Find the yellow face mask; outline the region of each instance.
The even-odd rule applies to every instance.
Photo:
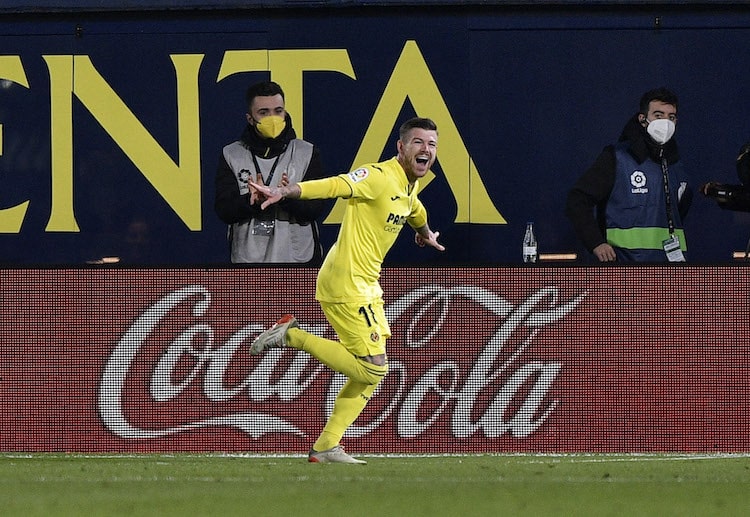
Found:
[[[263,118],[255,124],[256,129],[261,136],[268,139],[273,139],[277,137],[282,133],[286,126],[286,122],[283,117],[276,115],[271,115]]]

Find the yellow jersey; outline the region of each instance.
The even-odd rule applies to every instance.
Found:
[[[387,253],[393,245],[404,224],[408,224],[413,228],[418,228],[427,224],[427,211],[417,196],[418,182],[410,186],[405,171],[395,157],[387,161],[365,165],[351,172],[333,177],[300,183],[301,199],[312,199],[322,197],[344,197],[348,199],[343,219],[337,240],[326,256],[317,278],[316,297],[318,301],[331,303],[354,302],[363,302],[381,298],[383,293],[379,280],[382,264]]]

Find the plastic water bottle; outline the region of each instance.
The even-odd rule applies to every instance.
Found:
[[[526,263],[533,263],[537,262],[538,255],[537,250],[537,241],[534,233],[533,222],[527,222],[526,228],[523,241],[523,261]]]

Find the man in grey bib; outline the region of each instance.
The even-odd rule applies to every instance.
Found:
[[[271,186],[276,186],[325,177],[318,150],[313,144],[297,138],[291,119],[285,108],[284,93],[278,84],[269,81],[255,84],[248,89],[246,96],[248,111],[246,115],[247,124],[239,140],[223,147],[215,181],[215,210],[220,219],[229,225],[230,258],[233,263],[263,263],[321,265],[323,255],[316,219],[322,215],[328,204],[319,200],[288,200],[263,210],[248,188],[248,179]]]

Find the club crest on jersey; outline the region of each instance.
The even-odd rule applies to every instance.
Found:
[[[370,336],[371,341],[374,342],[378,342],[380,338],[378,333],[376,332],[372,332]]]
[[[349,178],[355,183],[363,180],[368,177],[369,171],[365,168],[360,168],[356,170],[348,173]]]

